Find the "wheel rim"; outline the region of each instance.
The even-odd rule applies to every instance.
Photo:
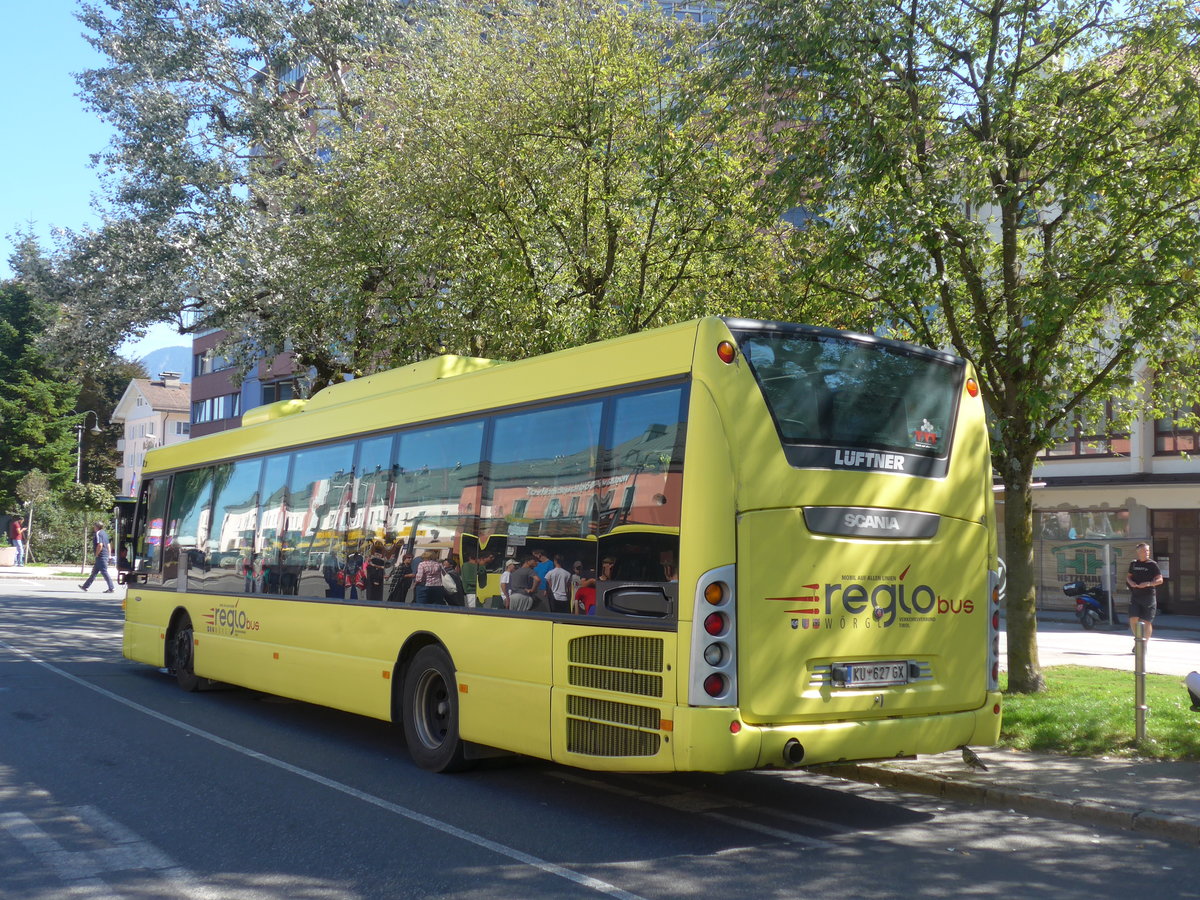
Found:
[[[192,629],[187,628],[177,631],[175,642],[175,671],[190,674],[192,670],[192,657],[193,635]]]
[[[415,710],[414,723],[416,734],[422,745],[431,750],[438,749],[444,744],[451,720],[450,697],[446,683],[439,672],[434,669],[427,669],[421,674],[415,689]]]

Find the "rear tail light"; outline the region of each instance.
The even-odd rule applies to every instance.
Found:
[[[719,612],[714,612],[707,616],[704,621],[704,627],[706,632],[714,637],[722,635],[726,629],[727,625],[727,621],[724,615]]]
[[[734,706],[737,702],[737,654],[735,578],[736,568],[731,565],[711,570],[703,574],[697,583],[693,606],[688,703],[694,706]]]

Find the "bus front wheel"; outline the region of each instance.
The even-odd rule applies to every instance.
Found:
[[[198,690],[201,680],[194,672],[194,648],[195,644],[193,627],[189,617],[185,613],[179,621],[169,644],[169,667],[173,673],[180,687],[186,691],[193,692]]]
[[[421,768],[436,772],[453,772],[466,768],[465,748],[458,731],[458,700],[455,673],[450,657],[440,646],[430,645],[418,651],[407,667],[403,687],[403,725],[406,743],[413,759]]]

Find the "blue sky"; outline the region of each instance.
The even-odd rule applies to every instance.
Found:
[[[90,156],[106,147],[111,131],[78,97],[74,74],[102,64],[102,57],[84,40],[82,26],[75,17],[76,0],[0,0],[0,81],[6,88],[0,95],[0,110],[6,133],[0,149],[0,278],[12,275],[8,262],[16,229],[32,229],[45,248],[53,247],[50,238],[53,227],[79,228],[85,225],[97,226],[101,219],[91,204],[101,182],[90,164]],[[145,340],[123,348],[125,355],[138,356],[163,346],[190,344],[190,338],[178,336],[170,326],[154,328]]]

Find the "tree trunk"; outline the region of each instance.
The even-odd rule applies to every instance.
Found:
[[[1035,693],[1044,690],[1045,684],[1040,667],[1036,637],[1036,591],[1033,552],[1032,466],[1016,462],[1005,474],[1005,502],[1004,507],[1005,559],[1007,576],[1006,595],[1006,620],[1009,691],[1019,693]]]

